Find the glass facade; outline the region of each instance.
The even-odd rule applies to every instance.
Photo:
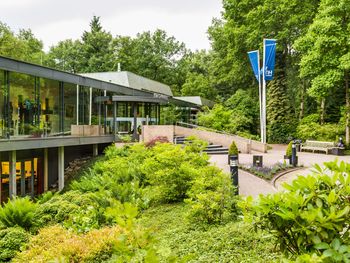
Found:
[[[38,98],[39,90],[39,86],[35,77],[29,75],[11,72],[10,73],[9,87],[10,91],[9,93],[10,121],[10,135],[15,136],[27,136],[25,135],[35,136],[40,133],[39,120],[39,96]]]
[[[55,135],[59,135],[61,131],[60,130],[60,96],[59,87],[60,83],[58,81],[46,79],[40,79],[40,102],[39,106],[40,112],[40,122],[39,127],[43,132],[44,136],[50,135],[54,136]]]
[[[63,84],[64,96],[64,105],[63,112],[64,120],[63,124],[64,130],[64,134],[70,134],[72,125],[78,125],[77,116],[78,111],[77,106],[77,85],[69,83],[65,83]]]
[[[5,81],[5,72],[1,70],[0,71],[0,138],[2,138],[6,137],[6,128],[5,113],[4,115],[5,109],[5,105],[4,101],[5,99],[5,95],[7,91]]]
[[[123,134],[124,133],[132,134],[136,128],[138,132],[143,124],[159,124],[160,110],[160,106],[156,103],[134,102],[116,102],[116,120],[114,120],[114,102],[111,101],[112,96],[117,94],[117,93],[84,86],[47,79],[20,73],[4,71],[0,71],[0,139],[8,139],[28,137],[41,137],[70,135],[83,136],[109,134],[113,134],[115,128],[117,133]]]

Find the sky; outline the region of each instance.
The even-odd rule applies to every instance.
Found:
[[[140,32],[149,31],[153,31],[158,28],[166,31],[169,36],[173,36],[178,40],[185,43],[187,47],[193,50],[200,49],[208,49],[210,45],[207,35],[207,29],[214,17],[219,18],[222,10],[222,4],[221,0],[0,0],[0,21],[7,24],[12,30],[17,31],[21,28],[31,29],[36,37],[40,39],[44,42],[45,50],[48,50],[50,46],[55,45],[58,41],[71,38],[76,39],[80,38],[84,30],[88,30],[90,21],[93,15],[100,16],[100,20],[104,29],[110,32],[114,35],[133,36]]]

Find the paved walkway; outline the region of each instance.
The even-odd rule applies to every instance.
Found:
[[[250,195],[254,197],[258,196],[260,194],[264,194],[273,193],[277,191],[273,185],[266,181],[262,179],[244,171],[239,170],[239,194],[244,196],[248,196]],[[227,163],[227,155],[210,155],[210,163],[214,164],[225,171],[225,172],[229,173],[230,171],[229,165]]]
[[[283,190],[282,184],[285,182],[289,183],[295,179],[299,175],[306,175],[311,173],[313,165],[317,163],[322,166],[324,162],[328,162],[337,159],[340,161],[350,162],[350,156],[338,156],[322,154],[299,152],[298,155],[299,165],[303,165],[304,169],[288,173],[276,180],[275,186],[266,181],[241,170],[239,172],[239,185],[240,183],[239,193],[246,196],[248,195],[257,196],[261,194],[273,193],[277,191]],[[252,164],[253,155],[262,155],[264,166],[274,165],[278,162],[283,162],[283,157],[285,153],[286,145],[273,145],[273,149],[264,154],[259,153],[247,154],[239,154],[239,160],[240,164]],[[229,172],[229,167],[227,164],[227,155],[213,155],[209,158],[211,162],[224,170],[224,171]]]

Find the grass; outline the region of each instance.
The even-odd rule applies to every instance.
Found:
[[[273,243],[270,237],[262,232],[255,233],[250,225],[242,221],[236,222],[230,222],[224,225],[205,226],[197,226],[189,224],[186,220],[187,205],[182,203],[180,204],[162,205],[148,209],[143,214],[140,220],[141,225],[151,229],[158,241],[158,246],[161,258],[161,262],[278,262],[280,257],[278,253],[274,251]]]

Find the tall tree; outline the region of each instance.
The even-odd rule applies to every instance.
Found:
[[[345,93],[346,103],[346,143],[350,144],[349,109],[350,102],[349,99],[349,77],[350,63],[348,62],[350,57],[349,27],[350,21],[350,0],[322,0],[319,7],[318,13],[307,33],[296,41],[295,47],[301,54],[301,60],[300,65],[301,69],[300,76],[311,79],[311,86],[308,90],[308,93],[319,101],[321,116],[321,125],[324,121],[325,117],[325,107],[327,98],[338,92]],[[338,89],[341,88],[343,92]]]
[[[185,69],[186,69],[185,59],[188,52],[184,44],[184,43],[178,41],[173,37],[167,35],[165,31],[159,29],[152,33],[150,31],[138,34],[135,38],[123,37],[119,36],[114,40],[114,44],[117,60],[121,65],[122,70],[128,70],[154,80],[162,82],[170,85],[175,93],[179,93],[181,87],[185,80],[186,73]]]
[[[43,51],[43,43],[34,36],[31,30],[27,30],[21,29],[17,35],[5,24],[0,22],[0,55],[33,63],[41,64],[41,63],[44,58],[45,54]]]

